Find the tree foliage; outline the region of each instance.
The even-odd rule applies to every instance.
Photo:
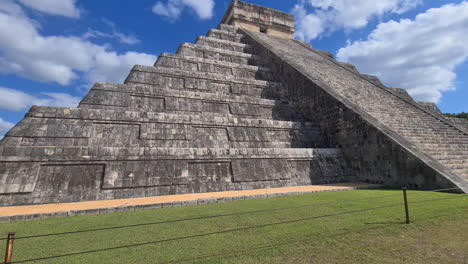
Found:
[[[468,113],[464,112],[456,114],[454,114],[446,113],[445,116],[449,117],[460,118],[467,119],[468,121]]]

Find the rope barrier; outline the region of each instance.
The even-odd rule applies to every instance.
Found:
[[[44,237],[64,235],[83,233],[90,232],[102,231],[118,229],[131,228],[144,226],[164,224],[200,220],[217,218],[233,216],[253,214],[286,210],[297,209],[319,206],[330,205],[342,203],[348,203],[352,202],[369,200],[385,198],[391,197],[402,196],[399,194],[397,195],[391,195],[360,199],[350,200],[338,201],[323,203],[312,204],[301,206],[290,207],[270,209],[242,212],[209,216],[180,219],[171,220],[155,222],[113,227],[109,227],[93,229],[74,231],[64,232],[60,233],[44,234],[39,235],[27,236],[15,238],[16,240],[21,239],[27,239]]]
[[[289,224],[313,220],[324,218],[344,215],[375,210],[399,206],[403,205],[399,203],[389,205],[376,207],[357,210],[344,212],[312,217],[293,220],[260,225],[240,228],[231,229],[227,230],[214,232],[195,235],[173,238],[162,240],[153,241],[140,243],[101,249],[66,254],[32,259],[13,262],[14,263],[22,263],[60,258],[81,255],[101,252],[105,251],[136,247],[154,244],[157,244],[182,240],[203,237],[220,234],[249,230],[267,227],[271,226]],[[415,204],[427,202],[447,200],[457,199],[464,198],[468,197],[468,195],[461,195],[463,196],[426,200],[409,203],[411,204]]]
[[[265,249],[269,249],[288,245],[306,242],[314,241],[318,238],[327,238],[345,235],[356,232],[359,232],[380,229],[391,224],[380,224],[382,225],[370,228],[363,228],[352,231],[344,232],[328,235],[322,235],[318,234],[318,236],[311,237],[301,240],[295,241],[291,241],[280,243],[268,245],[257,247],[252,248],[252,247],[247,248],[242,250],[230,251],[225,252],[216,254],[200,256],[192,258],[182,259],[166,262],[161,262],[158,264],[174,264],[192,262],[198,260],[208,259],[218,257],[228,256],[231,255],[235,255],[247,252],[258,251]],[[449,215],[443,215],[445,217]]]
[[[260,250],[273,248],[310,241],[313,239],[315,240],[318,238],[327,238],[344,235],[349,234],[353,232],[358,232],[372,230],[381,229],[384,225],[382,226],[369,228],[365,228],[353,231],[343,232],[335,234],[329,235],[325,235],[313,236],[315,237],[296,241],[291,241],[264,246],[251,248],[245,248],[247,249],[226,252],[210,255],[206,255],[187,259],[183,259],[172,261],[158,263],[161,264],[175,264],[179,263],[192,262],[198,260],[206,259],[231,255],[234,255],[246,252],[247,251],[258,251]]]
[[[15,240],[25,239],[29,239],[54,236],[75,234],[91,232],[105,231],[119,229],[140,227],[145,226],[165,224],[172,223],[178,223],[188,221],[192,221],[225,217],[252,214],[280,211],[285,210],[298,209],[319,206],[330,205],[344,203],[349,203],[359,201],[364,201],[378,199],[401,196],[401,194],[395,194],[393,195],[389,195],[366,198],[350,200],[335,201],[331,202],[312,204],[300,206],[270,209],[251,211],[218,215],[198,217],[154,222],[138,224],[122,226],[108,227],[92,229],[63,232],[57,233],[45,234],[26,236],[15,238]],[[445,189],[433,190],[429,192],[438,192],[459,189],[457,188],[451,188]],[[411,195],[423,194],[424,192],[418,193],[412,193]],[[6,240],[5,238],[1,238],[0,240]]]
[[[33,259],[14,262],[15,263],[22,263],[52,259],[80,255],[101,252],[106,251],[126,248],[137,247],[146,245],[157,244],[182,240],[194,238],[204,237],[214,235],[248,230],[262,228],[271,226],[296,223],[301,222],[334,216],[338,216],[348,214],[368,211],[387,208],[398,206],[401,206],[401,203],[365,209],[338,213],[306,218],[273,223],[254,226],[232,229],[221,231],[188,236],[167,239],[140,243],[128,245],[109,248],[86,251],[53,256]]]

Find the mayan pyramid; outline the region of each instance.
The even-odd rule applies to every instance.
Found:
[[[365,182],[424,189],[455,188],[468,193],[468,125],[444,117],[433,104],[415,102],[403,89],[387,88],[375,77],[360,74],[354,66],[336,61],[330,53],[314,49],[310,44],[294,40],[294,17],[289,14],[256,5],[234,0],[219,27],[196,39],[195,44],[182,43],[176,54],[161,53],[154,66],[134,66],[124,84],[96,83],[77,108],[32,107],[23,120],[10,130],[0,142],[0,206],[82,201],[177,194],[349,182]]]

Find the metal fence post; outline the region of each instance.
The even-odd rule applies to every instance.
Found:
[[[406,224],[410,224],[409,210],[408,205],[407,192],[407,188],[405,187],[401,188],[403,189],[404,203],[405,207],[406,223]]]
[[[14,239],[15,233],[11,232],[13,233],[8,233],[7,243],[6,245],[5,262],[3,263],[7,264],[10,264],[12,261],[13,257],[13,253]]]

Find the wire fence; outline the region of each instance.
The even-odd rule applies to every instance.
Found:
[[[234,216],[246,215],[250,215],[262,213],[313,207],[359,202],[401,196],[401,194],[396,194],[356,199],[311,204],[299,206],[288,207],[251,211],[206,216],[191,218],[187,218],[122,226],[106,227],[93,229],[79,230],[58,233],[54,233],[26,236],[14,238],[10,237],[2,240],[7,240],[7,247],[5,263],[28,263],[89,254],[107,251],[144,246],[204,237],[222,234],[233,233],[248,230],[259,229],[271,226],[277,226],[303,222],[332,217],[366,212],[405,205],[406,209],[409,204],[416,204],[466,198],[468,195],[463,194],[453,197],[407,202],[406,195],[406,191],[404,191],[405,200],[403,204],[402,202],[356,210],[351,210],[347,211],[297,219],[244,227],[236,228],[225,230],[178,237],[172,238],[125,245],[100,249],[77,252],[11,262],[12,254],[13,241],[58,236],[113,230],[163,224],[184,222]],[[169,262],[162,263],[178,263],[213,257],[236,254],[237,250],[223,253]],[[295,241],[259,247],[257,249],[259,250],[271,247],[280,246],[284,244],[297,243],[301,241]],[[455,190],[459,188],[450,188],[446,189],[433,190],[428,192],[442,192]],[[11,242],[11,255],[9,260],[7,259],[8,255],[8,246]],[[409,193],[412,196],[423,194],[426,192]],[[407,210],[406,213],[407,223],[409,223],[409,215]],[[256,249],[252,247],[250,250]]]
[[[105,231],[117,229],[132,228],[145,226],[156,225],[189,221],[203,220],[216,218],[254,214],[279,211],[305,208],[338,204],[364,201],[380,199],[394,197],[398,197],[402,194],[391,194],[393,195],[388,195],[364,198],[358,199],[337,201],[321,203],[317,203],[299,206],[287,207],[270,209],[251,211],[239,212],[235,213],[214,215],[190,218],[153,222],[130,225],[98,228],[83,230],[78,230],[65,232],[35,235],[19,237],[15,237],[15,240],[38,238],[45,237],[54,236],[67,235],[91,232]],[[446,189],[442,189],[427,191],[430,192],[440,192],[456,190],[459,188],[448,188]],[[417,193],[411,193],[412,196],[423,194],[425,192],[419,192]],[[9,238],[1,238],[0,240],[6,240]]]
[[[354,233],[358,233],[366,231],[376,230],[383,229],[390,224],[388,224],[375,227],[369,227],[351,230],[350,231],[342,232],[331,234],[324,235],[319,233],[309,236],[305,239],[297,240],[292,240],[284,242],[255,247],[243,248],[243,249],[227,251],[215,254],[205,255],[182,259],[164,262],[160,262],[159,264],[167,264],[190,263],[196,261],[211,259],[213,258],[239,255],[243,255],[247,252],[255,252],[263,250],[276,248],[290,245],[308,242],[313,242],[318,240],[316,239],[321,239],[337,237]],[[448,215],[444,215],[445,217]]]

